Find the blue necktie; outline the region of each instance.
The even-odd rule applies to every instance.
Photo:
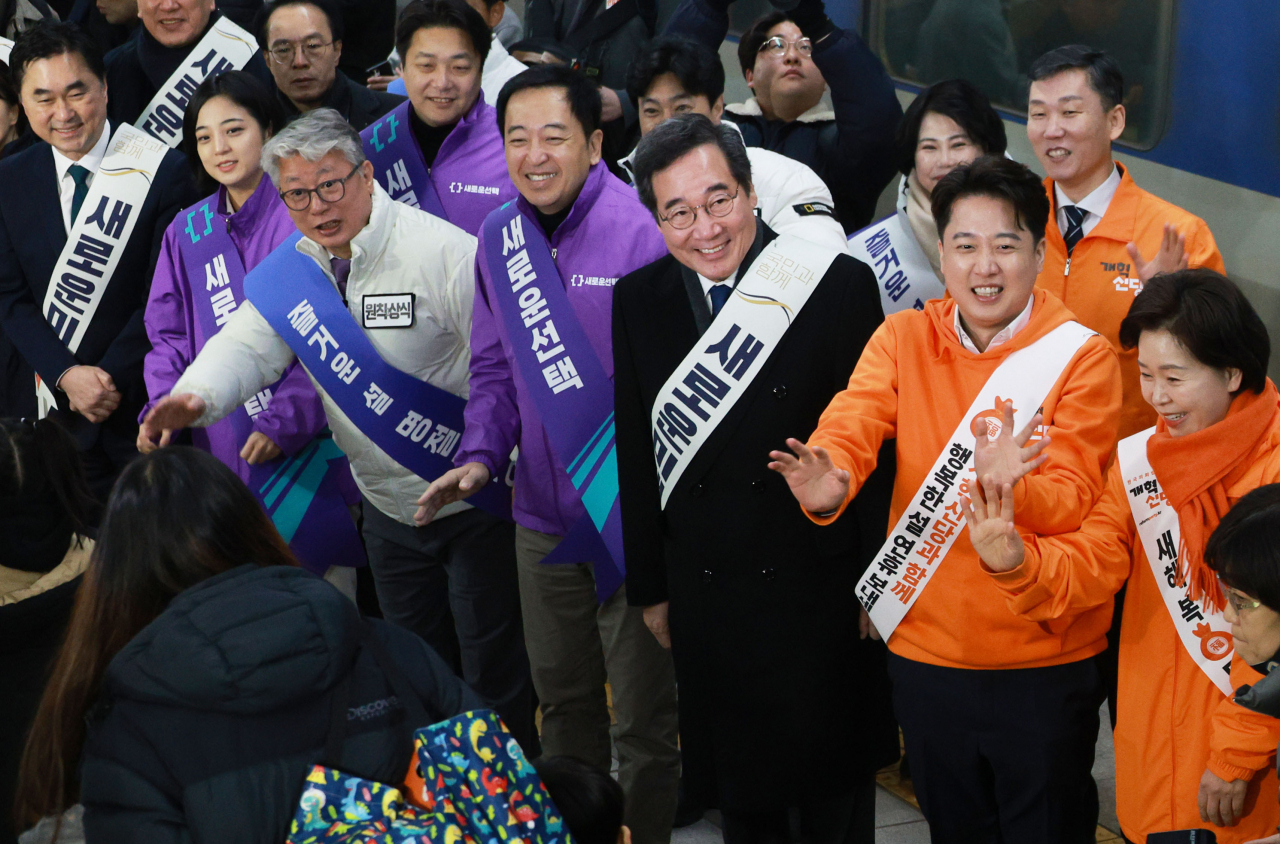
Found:
[[[1072,254],[1074,247],[1083,236],[1083,223],[1088,212],[1074,205],[1067,205],[1062,207],[1067,217],[1068,225],[1064,236],[1068,257]]]
[[[71,224],[74,225],[84,200],[87,196],[90,171],[86,168],[77,164],[73,164],[67,169],[75,184],[72,201],[71,214]]]
[[[712,304],[712,314],[713,318],[717,316],[732,293],[733,288],[730,282],[724,282],[713,285],[709,293]]]

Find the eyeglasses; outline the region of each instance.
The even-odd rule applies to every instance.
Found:
[[[668,216],[659,215],[659,219],[668,224],[674,229],[681,230],[690,228],[696,221],[698,209],[704,209],[709,216],[716,218],[723,218],[731,212],[736,199],[740,192],[740,188],[732,194],[722,193],[714,195],[705,203],[692,206],[684,205],[678,206],[672,210]]]
[[[1252,610],[1262,606],[1262,602],[1252,599],[1229,587],[1218,577],[1218,583],[1221,590],[1234,611],[1238,613],[1247,610]]]
[[[811,57],[813,47],[811,39],[807,37],[802,37],[790,43],[781,36],[773,36],[765,41],[759,48],[758,53],[765,53],[772,58],[782,58],[786,53],[789,46],[795,46],[797,52],[803,57]]]
[[[277,63],[283,65],[292,61],[297,49],[301,48],[306,59],[312,62],[316,61],[323,56],[332,45],[334,41],[326,42],[313,40],[305,42],[292,42],[278,43],[270,48],[268,52]]]
[[[356,165],[347,176],[341,179],[332,179],[324,181],[316,187],[311,189],[294,188],[280,192],[280,196],[288,208],[295,211],[305,211],[311,203],[311,197],[313,193],[326,203],[335,203],[341,201],[345,194],[345,184],[359,169],[360,165]]]

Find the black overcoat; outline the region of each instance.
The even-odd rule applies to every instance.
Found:
[[[875,278],[867,266],[846,255],[835,261],[747,391],[705,443],[661,510],[650,427],[650,410],[664,381],[701,337],[681,266],[669,255],[621,279],[616,286],[613,313],[617,439],[629,602],[642,607],[670,600],[671,637],[679,690],[679,711],[685,787],[694,799],[720,808],[760,810],[807,795],[839,792],[897,758],[896,728],[891,713],[883,644],[859,639],[855,585],[869,557],[885,536],[893,471],[892,442],[882,452],[882,465],[845,514],[831,526],[818,527],[805,516],[782,477],[767,468],[769,450],[781,448],[789,436],[807,440],[832,397],[846,385],[863,347],[883,318]],[[766,244],[776,236],[762,224]]]

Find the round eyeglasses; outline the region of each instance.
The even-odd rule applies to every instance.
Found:
[[[316,40],[311,40],[304,42],[282,42],[271,46],[268,52],[278,64],[285,65],[291,62],[300,47],[308,62],[315,62],[323,56],[332,45],[334,41],[324,42]]]
[[[696,221],[698,210],[703,208],[709,216],[716,218],[722,218],[728,215],[732,210],[736,199],[740,192],[740,188],[732,194],[724,193],[715,194],[702,204],[692,206],[682,205],[674,207],[667,216],[659,215],[660,220],[670,225],[673,229],[682,230],[690,228]]]
[[[801,37],[790,43],[781,36],[773,36],[765,41],[757,51],[767,55],[772,58],[780,58],[785,55],[789,46],[795,46],[797,52],[803,57],[811,57],[813,47],[811,39],[807,37]]]
[[[297,188],[281,191],[280,196],[288,208],[295,211],[305,211],[311,203],[311,197],[313,193],[326,203],[335,203],[341,201],[345,194],[345,184],[359,169],[360,165],[356,165],[347,176],[340,179],[332,179],[324,181],[314,188],[310,189]]]

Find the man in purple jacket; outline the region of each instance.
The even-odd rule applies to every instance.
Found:
[[[601,160],[600,99],[595,86],[580,73],[545,64],[509,80],[496,104],[510,176],[521,197],[492,213],[480,232],[466,427],[452,470],[433,482],[421,499],[416,521],[426,523],[440,507],[480,489],[519,445],[513,509],[526,643],[543,714],[542,740],[545,753],[571,755],[610,770],[609,718],[604,682],[612,686],[621,782],[627,794],[626,821],[636,844],[665,844],[669,839],[676,804],[679,770],[673,669],[669,655],[646,630],[640,610],[626,606],[625,588],[603,588],[613,562],[607,549],[585,563],[572,554],[560,565],[541,564],[588,513],[578,488],[584,476],[575,470],[576,481],[565,472],[576,456],[557,452],[566,418],[539,413],[538,403],[549,391],[568,398],[595,371],[604,382],[603,412],[612,416],[611,301],[615,280],[665,255],[663,239],[633,190],[609,173]],[[506,275],[525,254],[540,251],[546,263],[525,264],[525,278],[538,277],[541,290],[510,311],[511,288]],[[535,381],[525,377],[531,324],[538,364],[551,362]],[[494,255],[510,250],[509,233],[524,227],[516,239],[529,247],[498,259]],[[494,220],[514,218],[494,239]],[[497,260],[507,265],[496,281],[490,263]]]
[[[484,101],[481,87],[482,69],[491,44],[489,27],[479,13],[462,0],[414,0],[401,15],[396,30],[397,49],[404,58],[403,76],[410,100],[361,132],[366,154],[373,163],[377,180],[393,198],[437,215],[475,236],[490,212],[518,195],[508,176],[495,109]]]

